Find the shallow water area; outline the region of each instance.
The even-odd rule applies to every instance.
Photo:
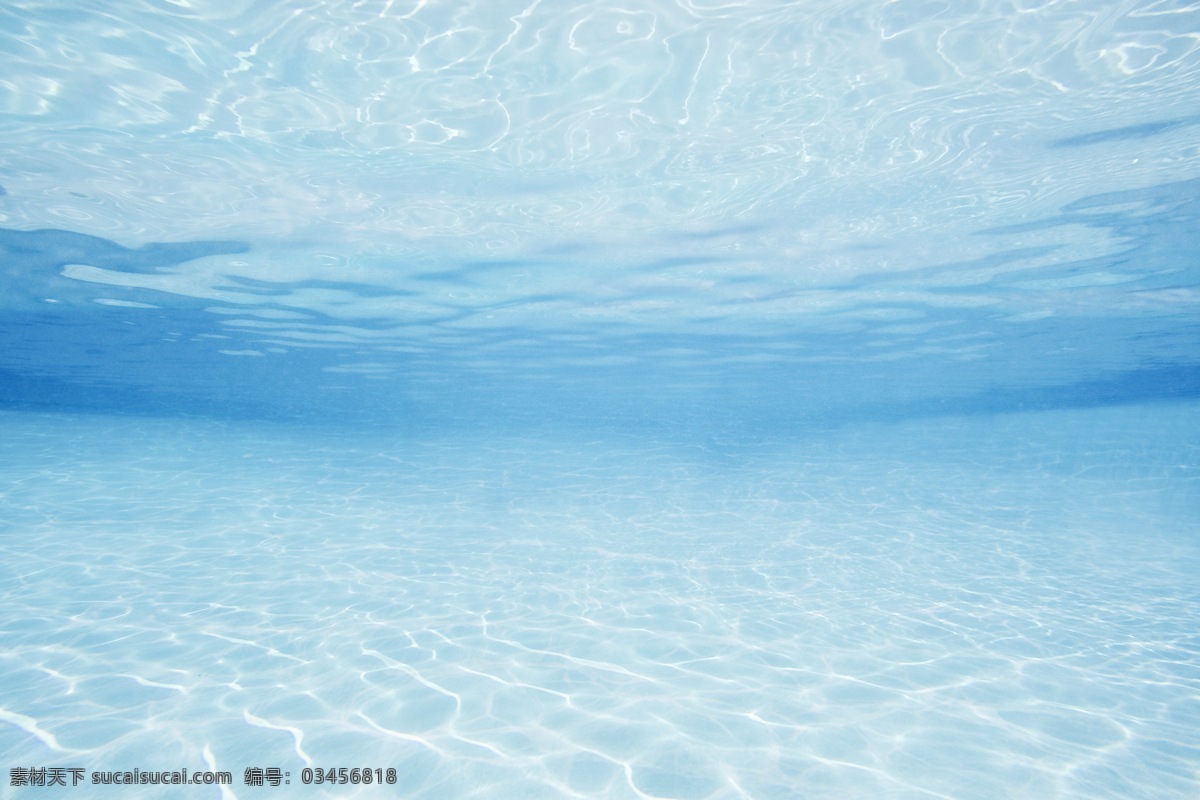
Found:
[[[1200,621],[1196,404],[1179,403],[855,425],[789,440],[641,438],[630,435],[490,433],[376,436],[211,422],[5,412],[0,419],[0,637],[0,749],[7,765],[81,767],[87,770],[230,770],[229,787],[140,787],[138,797],[244,797],[285,790],[242,785],[247,767],[281,768],[293,793],[331,797],[619,797],[642,798],[931,797],[1194,797],[1200,787]],[[304,767],[394,767],[396,785],[300,787]]]
[[[766,799],[949,798],[1200,798],[1200,261],[1200,5],[1174,0],[951,3],[920,0],[635,0],[622,4],[481,0],[10,0],[0,8],[0,508],[0,796],[250,797]],[[187,771],[222,784],[147,782]]]

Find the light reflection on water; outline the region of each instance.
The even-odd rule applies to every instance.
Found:
[[[1196,627],[1196,449],[1192,405],[1118,409],[849,428],[818,441],[693,445],[637,439],[506,438],[498,434],[390,441],[176,421],[116,423],[105,417],[5,414],[4,568],[3,749],[9,764],[75,765],[89,769],[204,768],[207,751],[218,770],[277,765],[298,781],[304,765],[394,766],[400,783],[338,796],[506,796],[576,797],[1011,796],[1015,786],[1043,797],[1188,797],[1197,788]]]
[[[396,787],[310,789],[311,796],[500,797],[1193,797],[1198,796],[1197,422],[1198,13],[1174,3],[636,2],[617,8],[555,2],[95,3],[8,2],[0,17],[0,517],[0,762],[12,767],[230,769],[237,785],[188,796],[246,796],[245,767],[281,767],[297,785],[304,766],[396,768]]]

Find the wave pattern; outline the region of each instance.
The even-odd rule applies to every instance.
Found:
[[[665,351],[695,355],[665,362],[703,371],[732,359],[804,369],[815,363],[872,364],[940,358],[1005,371],[997,355],[1014,346],[1061,356],[1059,372],[1089,371],[1107,356],[1069,357],[1078,322],[1112,314],[1144,320],[1147,337],[1172,336],[1143,312],[1195,313],[1195,264],[1170,244],[1197,225],[1196,207],[1178,199],[1142,209],[1147,186],[1172,197],[1200,180],[1200,156],[1194,144],[1200,11],[1166,2],[958,3],[926,2],[706,3],[653,0],[607,9],[588,3],[504,2],[465,4],[381,1],[323,3],[10,3],[0,13],[0,127],[11,146],[3,159],[0,222],[15,232],[55,228],[133,250],[155,242],[244,241],[253,251],[152,273],[80,259],[53,277],[58,293],[9,292],[3,303],[29,314],[88,295],[140,326],[139,303],[165,309],[211,304],[208,336],[230,339],[214,353],[280,357],[319,349],[331,354],[321,370],[373,380],[425,374],[413,359],[481,374],[502,363],[536,374],[546,364],[602,369],[631,359],[655,370],[664,360],[629,343],[658,336]],[[1133,339],[1106,343],[1109,371],[1146,357]],[[1129,197],[1125,215],[1073,212],[1098,196]],[[1190,361],[1180,346],[1158,361]]]
[[[283,434],[258,427],[26,414],[0,416],[0,473],[10,488],[0,497],[1,654],[0,749],[9,764],[80,766],[88,770],[207,768],[234,772],[233,797],[254,796],[240,781],[246,766],[288,770],[295,794],[305,766],[394,767],[397,786],[337,787],[312,796],[429,798],[450,796],[575,798],[1011,797],[1015,787],[1045,798],[1196,797],[1198,738],[1196,479],[1196,443],[1179,437],[1196,416],[1191,404],[848,429],[819,441],[672,445],[628,437],[592,442],[470,435],[427,441]]]
[[[1091,133],[1096,116],[1130,125],[1191,94],[1198,57],[1193,12],[1166,13],[1144,3],[1014,5],[830,2],[814,8],[751,3],[713,7],[655,1],[607,11],[588,4],[498,3],[468,5],[366,3],[128,4],[118,12],[85,3],[10,5],[4,52],[6,135],[64,157],[56,172],[104,197],[131,235],[176,236],[216,228],[269,236],[313,230],[346,242],[346,227],[380,236],[464,237],[471,253],[525,245],[546,236],[612,239],[654,225],[705,227],[737,218],[770,220],[822,207],[852,222],[911,204],[911,196],[884,191],[893,185],[933,183],[921,205],[923,220],[955,211],[954,196],[988,199],[1025,192],[1024,210],[1063,198],[1036,185],[1061,163],[1027,153],[1041,141]],[[44,212],[53,180],[44,157],[10,167],[22,173],[9,189]],[[76,216],[105,216],[78,202]]]

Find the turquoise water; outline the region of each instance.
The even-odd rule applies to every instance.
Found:
[[[903,2],[721,3],[181,2],[16,2],[0,14],[0,582],[0,796],[540,798],[1195,798],[1200,792],[1200,317],[1195,241],[1200,241],[1200,9],[1176,2],[913,3]],[[227,771],[228,785],[92,785],[93,774]]]

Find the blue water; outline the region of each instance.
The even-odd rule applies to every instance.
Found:
[[[0,552],[0,796],[439,798],[1195,798],[1200,790],[1200,459],[1200,8],[1181,2],[681,2],[642,0],[617,6],[539,2],[63,0],[0,7]],[[91,785],[93,773],[228,771],[227,786]],[[338,767],[369,768],[393,783],[313,783]]]

